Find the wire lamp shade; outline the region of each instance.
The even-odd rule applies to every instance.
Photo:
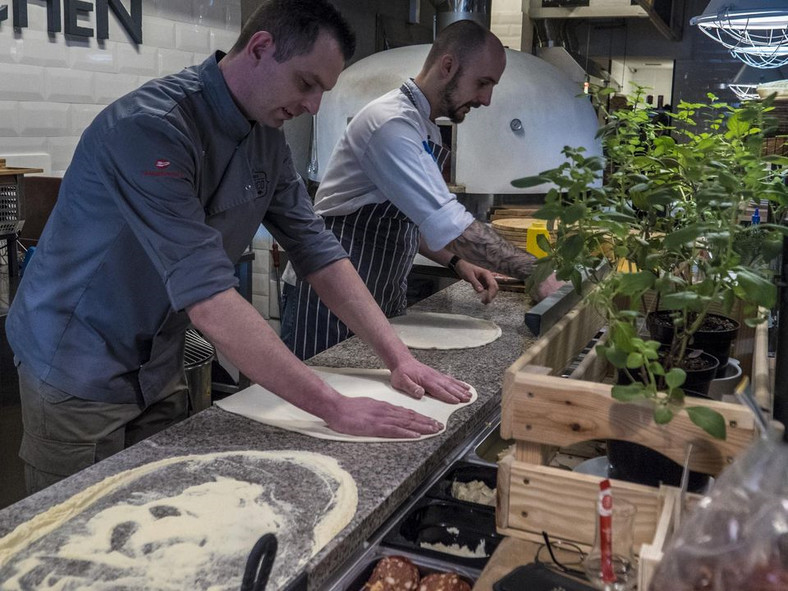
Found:
[[[728,86],[740,100],[756,100],[760,98],[756,90],[758,86],[767,83],[781,80],[788,79],[788,67],[784,68],[758,69],[744,64]]]
[[[691,19],[690,24],[699,26],[704,33],[729,49],[734,57],[753,67],[760,68],[777,68],[788,64],[788,0],[711,0],[703,13]]]

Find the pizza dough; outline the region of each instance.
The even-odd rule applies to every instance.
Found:
[[[257,384],[216,402],[217,406],[229,412],[241,415],[259,422],[322,439],[363,442],[400,441],[404,439],[376,437],[364,437],[344,434],[331,430],[322,419],[298,408]],[[351,397],[369,397],[407,408],[435,419],[445,425],[453,412],[475,401],[477,397],[475,389],[471,388],[471,401],[461,404],[448,404],[425,395],[418,400],[394,389],[389,382],[390,372],[386,370],[310,367],[323,380],[343,395]],[[433,438],[436,434],[424,435],[417,439]]]
[[[442,350],[472,348],[486,345],[498,339],[502,333],[501,329],[493,322],[464,315],[426,312],[410,312],[406,315],[392,318],[390,322],[395,331],[403,342],[410,348]]]
[[[0,539],[0,579],[3,590],[38,588],[107,590],[128,589],[233,589],[239,589],[248,553],[263,534],[275,533],[279,546],[269,581],[269,588],[280,588],[353,519],[359,501],[354,480],[333,458],[312,452],[285,451],[239,451],[168,458],[111,476],[38,515]]]

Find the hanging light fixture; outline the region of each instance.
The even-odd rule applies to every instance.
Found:
[[[788,64],[788,0],[711,0],[703,13],[691,19],[690,24],[699,26],[704,33],[729,49],[734,57],[753,67],[760,68],[777,68]]]
[[[728,86],[740,100],[758,100],[759,96],[756,90],[759,85],[780,80],[788,79],[788,68],[778,68],[766,69],[754,68],[745,64],[740,69],[734,78]]]

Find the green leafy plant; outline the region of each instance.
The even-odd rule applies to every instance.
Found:
[[[547,220],[557,239],[551,244],[543,238],[538,245],[549,254],[538,262],[533,279],[537,283],[554,271],[559,279],[570,281],[579,292],[586,276],[595,287],[587,297],[608,321],[608,338],[597,350],[633,383],[614,386],[612,394],[619,401],[653,400],[655,422],[665,424],[683,407],[693,422],[717,438],[725,438],[725,422],[719,414],[704,407],[684,405],[685,366],[700,353],[690,346],[714,305],[729,313],[738,300],[750,325],[765,321],[762,310],[774,307],[777,294],[769,264],[781,247],[785,228],[778,223],[742,224],[747,205],[765,200],[770,204],[763,218],[781,221],[788,205],[788,188],[785,184],[788,158],[762,153],[772,100],[730,106],[709,93],[707,103],[681,102],[667,124],[656,119],[651,108],[642,101],[644,88],[637,88],[629,100],[629,108],[604,114],[608,123],[599,131],[606,159],[586,155],[582,148],[564,148],[565,163],[538,175],[512,181],[517,188],[551,183],[544,205],[534,216]],[[667,352],[661,352],[659,343],[641,336],[643,323],[649,308],[647,294],[653,294],[653,309],[673,310],[674,336]],[[593,94],[598,106],[610,91],[602,89]]]

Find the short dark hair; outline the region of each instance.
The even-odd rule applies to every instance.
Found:
[[[252,14],[244,26],[230,53],[241,52],[253,35],[259,31],[267,31],[273,36],[275,45],[274,59],[280,63],[297,56],[310,53],[321,30],[325,30],[337,40],[346,62],[351,58],[355,50],[355,35],[342,15],[326,0],[264,0]]]
[[[484,46],[490,34],[488,30],[480,24],[472,20],[460,20],[449,25],[440,31],[436,37],[425,61],[424,68],[430,68],[443,54],[450,53],[455,55],[461,65],[465,62],[467,56]]]

